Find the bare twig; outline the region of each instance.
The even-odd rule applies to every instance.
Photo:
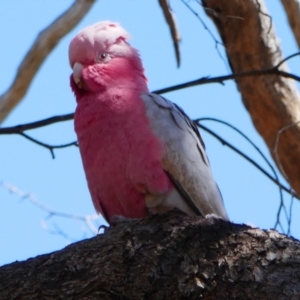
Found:
[[[83,18],[92,6],[95,0],[76,0],[66,12],[65,12],[39,34],[31,48],[26,55],[18,69],[17,73],[13,82],[9,88],[0,98],[0,124],[21,100],[25,95],[34,77],[42,64],[49,54],[55,47],[61,38],[63,37],[77,25],[79,21]]]
[[[273,152],[274,153],[275,159],[282,174],[288,182],[288,178],[285,173],[285,172],[282,167],[282,166],[278,157],[278,146],[280,137],[283,132],[299,124],[300,122],[300,121],[296,121],[298,122],[295,122],[286,126],[285,126],[278,131],[276,137],[275,144]]]
[[[238,128],[227,122],[216,118],[207,117],[203,117],[195,120],[194,122],[211,121],[215,122],[220,123],[227,126],[235,131],[244,138],[247,142],[253,146],[253,147],[260,155],[270,168],[272,171],[277,180],[278,180],[278,177],[276,172],[274,168],[271,163],[263,153],[250,138],[246,135],[240,130]]]
[[[277,162],[278,167],[282,174],[288,182],[288,179],[285,173],[281,163],[278,157],[278,146],[280,137],[283,132],[299,124],[300,122],[300,121],[298,121],[286,126],[285,126],[278,131],[276,137],[275,144],[273,152],[274,153],[274,157]],[[287,233],[289,236],[290,232],[292,216],[292,209],[294,197],[292,195],[290,207],[289,212],[289,217],[287,217],[288,228]],[[280,220],[279,220],[282,207],[284,207],[285,212],[286,210],[286,209],[283,202],[283,199],[281,199],[280,207],[279,208],[277,214],[277,220],[275,224],[275,229],[279,223],[280,226]],[[287,58],[290,58],[294,56],[291,56]]]
[[[160,94],[174,91],[199,85],[213,83],[217,83],[224,84],[224,81],[226,81],[243,77],[257,76],[270,75],[278,75],[286,78],[290,78],[295,80],[296,81],[300,82],[300,77],[296,75],[274,68],[270,68],[272,69],[261,70],[257,70],[249,71],[233,74],[215,77],[205,77],[192,81],[190,81],[186,83],[180,84],[162,89],[155,92]]]
[[[56,235],[58,235],[62,237],[70,243],[73,243],[78,241],[79,240],[73,237],[72,237],[59,227],[57,223],[53,222],[52,226],[54,227],[54,230],[49,227],[45,220],[42,220],[40,223],[41,227],[49,234]]]
[[[217,39],[212,32],[201,18],[198,13],[194,10],[186,0],[182,0],[182,2],[195,16],[200,22],[204,28],[209,34],[214,41],[215,43],[215,48],[219,56],[227,67],[228,65],[226,60],[223,56],[220,51],[219,47],[218,47],[219,45],[224,46],[224,44],[218,40]],[[198,3],[199,4],[202,6],[202,4]]]
[[[288,56],[277,64],[274,68],[278,69],[282,64],[295,57],[300,55],[300,52],[297,52],[293,54]]]
[[[159,0],[159,3],[161,7],[164,14],[165,19],[169,27],[171,34],[172,39],[173,41],[176,58],[178,68],[180,65],[180,48],[179,50],[180,35],[177,27],[174,13],[173,13],[169,3],[169,0]]]
[[[19,134],[25,138],[49,150],[53,159],[55,158],[54,151],[54,149],[66,148],[67,147],[74,146],[78,147],[78,145],[77,141],[72,142],[64,144],[58,145],[52,145],[45,143],[42,142],[37,140],[38,139],[33,138],[28,135],[24,133],[20,132]]]
[[[260,149],[256,146],[254,142],[240,130],[236,127],[229,123],[215,118],[204,117],[196,120],[194,121],[196,122],[209,121],[217,122],[227,126],[235,131],[240,135],[253,146],[256,151],[257,151],[273,172],[275,178],[279,183],[279,178],[275,169],[267,158]],[[278,225],[281,226],[280,223],[280,215],[283,208],[283,210],[286,218],[288,222],[288,228],[287,232],[290,232],[291,214],[291,209],[288,213],[284,203],[284,200],[281,186],[277,186],[279,187],[279,196],[280,201],[275,224],[274,228],[276,229]]]
[[[286,187],[264,169],[256,162],[251,158],[227,141],[210,129],[203,125],[198,122],[196,122],[197,126],[198,126],[213,136],[220,141],[223,145],[227,146],[244,158],[252,164],[258,169],[266,176],[278,186],[280,187],[289,194],[300,200],[300,196],[296,196],[298,195],[292,190]]]
[[[1,187],[16,195],[23,200],[28,200],[34,205],[44,211],[48,213],[48,216],[43,220],[49,219],[55,216],[60,217],[77,220],[80,221],[84,222],[91,232],[96,235],[98,232],[98,230],[92,222],[100,218],[100,215],[95,214],[91,215],[82,216],[71,214],[66,213],[58,212],[52,209],[38,201],[32,194],[23,192],[16,187],[10,184],[2,182],[0,182],[0,187]]]
[[[289,211],[289,215],[288,226],[287,235],[290,235],[291,233],[291,228],[292,214],[292,210],[294,201],[294,197],[292,195],[291,199]]]
[[[74,118],[74,113],[70,113],[70,114],[55,116],[38,121],[16,126],[0,128],[0,134],[18,134],[25,131],[38,128],[59,122],[61,122],[71,120]]]
[[[280,220],[281,211],[283,210],[285,214],[286,219],[288,224],[287,234],[289,234],[291,225],[291,214],[292,216],[291,205],[290,208],[289,213],[288,213],[285,205],[283,196],[281,191],[281,194],[280,201],[276,216],[276,221],[274,226],[274,230],[275,228],[276,230],[278,225],[280,227],[282,232],[284,232],[283,229],[283,227]],[[292,199],[294,198],[293,194],[292,196],[291,195]]]

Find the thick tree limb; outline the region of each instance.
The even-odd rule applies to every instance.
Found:
[[[81,19],[85,16],[95,1],[96,0],[76,0],[71,7],[40,33],[31,48],[26,55],[18,69],[16,76],[12,84],[9,88],[0,98],[0,122],[1,124],[8,115],[22,99],[25,95],[35,75],[44,61],[52,50],[53,50],[61,38],[63,37],[76,26]]]
[[[264,231],[243,225],[235,225],[219,219],[204,219],[200,217],[189,217],[177,211],[161,216],[152,216],[146,219],[125,221],[112,228],[107,229],[106,234],[71,245],[60,251],[4,266],[0,270],[0,299],[6,299],[206,299],[298,299],[300,295],[300,242],[273,231]]]
[[[298,0],[281,0],[283,6],[285,10],[288,20],[289,23],[292,30],[297,43],[300,50],[300,1]]]
[[[251,77],[237,78],[236,82],[241,93],[243,101],[252,118],[254,124],[259,133],[264,139],[278,167],[296,192],[300,195],[300,122],[300,100],[294,82],[281,76],[262,76],[260,77]],[[234,73],[246,72],[251,70],[268,69],[277,65],[282,59],[280,47],[274,32],[272,20],[267,14],[262,0],[202,0],[205,10],[215,23],[225,46],[230,64]],[[280,130],[294,123],[294,125],[284,131]],[[286,70],[286,65],[282,64],[279,69]]]

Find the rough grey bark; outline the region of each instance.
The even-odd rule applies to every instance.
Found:
[[[0,299],[201,299],[300,299],[300,242],[273,231],[264,231],[243,225],[237,225],[218,219],[206,219],[199,217],[189,217],[178,211],[174,211],[165,215],[153,216],[146,219],[122,222],[113,228],[109,228],[106,233],[91,239],[73,244],[60,251],[41,256],[22,262],[16,262],[0,268]]]
[[[257,77],[245,77],[237,79],[236,82],[246,108],[250,114],[254,125],[265,141],[279,169],[289,182],[295,191],[300,195],[300,122],[300,99],[293,80],[274,75],[264,75]],[[276,37],[271,17],[267,13],[262,0],[202,0],[206,12],[214,22],[224,43],[229,61],[233,72],[236,73],[253,70],[268,69],[274,67],[283,59],[278,41]],[[283,63],[280,68],[284,71],[287,67]]]

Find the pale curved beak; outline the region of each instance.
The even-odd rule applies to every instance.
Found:
[[[73,66],[73,77],[74,81],[78,87],[78,88],[82,89],[83,87],[82,75],[83,65],[77,62],[75,62],[75,64]]]

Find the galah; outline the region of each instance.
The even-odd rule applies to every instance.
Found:
[[[77,134],[81,156],[91,196],[96,210],[102,214],[109,224],[114,216],[121,216],[127,218],[142,218],[152,213],[162,213],[177,208],[190,215],[205,215],[212,214],[228,220],[221,194],[213,177],[202,139],[196,126],[180,107],[161,96],[148,92],[147,81],[139,54],[127,41],[129,35],[118,23],[103,21],[83,29],[70,43],[69,52],[69,60],[73,72],[71,76],[71,86],[77,101],[77,107],[75,113],[75,130]]]

